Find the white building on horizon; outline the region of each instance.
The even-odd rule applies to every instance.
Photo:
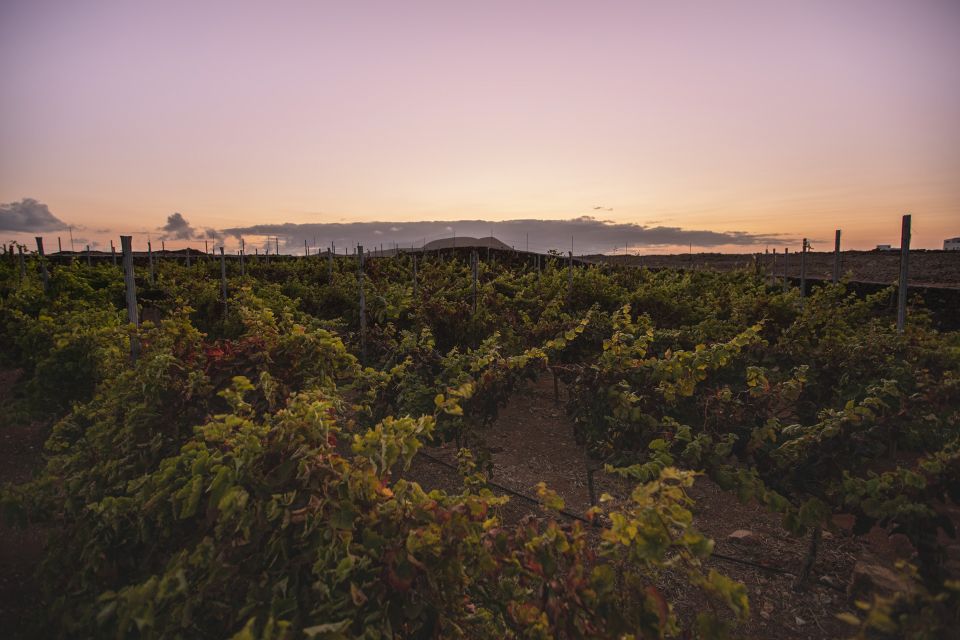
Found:
[[[944,240],[943,249],[946,250],[953,250],[955,251],[960,250],[960,237],[953,237],[955,238],[946,239]]]

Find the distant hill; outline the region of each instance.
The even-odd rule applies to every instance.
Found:
[[[489,247],[493,249],[506,250],[511,250],[511,247],[491,236],[483,238],[461,237],[459,236],[455,238],[445,238],[431,241],[425,245],[424,250],[437,250],[441,249],[473,247],[478,248],[484,248]]]

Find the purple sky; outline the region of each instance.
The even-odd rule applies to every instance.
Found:
[[[915,245],[939,248],[943,238],[960,235],[960,3],[956,0],[868,0],[721,2],[180,2],[4,0],[0,8],[0,73],[6,94],[0,108],[0,204],[33,197],[87,238],[99,242],[119,232],[152,232],[177,211],[196,229],[246,228],[265,224],[440,220],[571,219],[590,214],[611,222],[763,236],[829,238],[841,226],[847,246],[869,248],[880,242],[898,244],[900,214],[913,212]],[[0,217],[0,235],[19,237]],[[718,248],[750,250],[737,242]]]

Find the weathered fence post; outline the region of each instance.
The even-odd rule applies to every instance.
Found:
[[[113,240],[111,239],[110,243],[112,262],[115,267],[117,265],[117,261],[115,247]]]
[[[801,257],[800,272],[800,282],[801,298],[806,298],[806,258],[808,246],[808,241],[805,237],[803,240]]]
[[[154,260],[153,262],[152,246],[150,241],[148,241],[148,256],[149,270],[150,280],[151,286],[155,285]]]
[[[364,278],[364,251],[362,245],[358,245],[357,253],[358,255],[358,273],[359,295],[359,319],[361,352],[361,364],[366,364],[366,328],[365,305]]]
[[[86,245],[86,254],[87,262],[88,266],[92,266],[92,261],[90,245]]]
[[[226,319],[227,313],[227,282],[226,267],[224,247],[220,246],[221,268],[221,276],[222,294],[224,309],[224,319]]]
[[[307,240],[305,239],[304,238],[305,257],[309,257],[309,253]]]
[[[40,265],[41,276],[42,278],[43,291],[47,293],[49,282],[49,275],[46,264],[42,237],[36,237],[37,249]]]
[[[777,256],[776,248],[773,248],[772,253],[772,261],[770,273],[770,281],[771,285],[775,285],[776,273],[776,254]]]
[[[190,247],[186,247],[186,267],[189,268],[191,267],[191,251]]]
[[[837,229],[835,232],[835,242],[834,257],[832,282],[836,284],[839,280],[841,253],[840,255],[841,239],[841,230]]]
[[[137,305],[134,265],[132,246],[132,236],[121,236],[121,242],[125,288],[125,296],[129,322],[136,329],[139,325],[139,317]],[[131,356],[131,361],[135,363],[140,355],[140,345],[139,340],[135,332],[131,332],[130,344]]]
[[[19,257],[19,267],[20,265],[19,274],[21,285],[26,275],[26,271],[25,260],[23,250],[23,246],[18,243],[17,245]]]
[[[789,252],[789,248],[785,246],[784,253],[783,283],[783,288],[785,292],[789,290],[788,267]]]
[[[477,311],[478,293],[478,265],[479,259],[476,250],[471,252],[472,287],[472,313],[475,317]]]
[[[906,308],[908,288],[909,264],[909,257],[911,234],[911,215],[906,213],[902,218],[900,269],[898,288],[897,329],[898,333],[903,333],[905,328],[906,318]]]
[[[417,256],[414,252],[412,255],[413,263],[413,294],[415,298],[418,293],[418,273]]]

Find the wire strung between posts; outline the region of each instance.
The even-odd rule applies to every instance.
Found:
[[[784,569],[765,565],[748,560],[724,554],[713,552],[710,557],[719,560],[751,567],[774,573],[796,577],[797,573]],[[541,505],[541,501],[495,482],[487,480],[486,484],[503,492],[521,499],[532,504]],[[453,464],[420,450],[416,454],[434,463],[459,473],[459,469]],[[585,523],[595,527],[600,526],[596,521],[592,521],[578,514],[565,510],[559,510],[559,514],[571,519]],[[823,586],[842,592],[842,589],[826,583],[817,582]]]
[[[497,489],[535,505],[541,505],[540,501],[510,488],[487,479],[486,484]],[[455,465],[429,454],[421,450],[416,453],[435,463],[459,473],[459,469]],[[580,515],[566,510],[559,510],[560,514],[572,519],[591,525],[595,525],[595,523]]]

